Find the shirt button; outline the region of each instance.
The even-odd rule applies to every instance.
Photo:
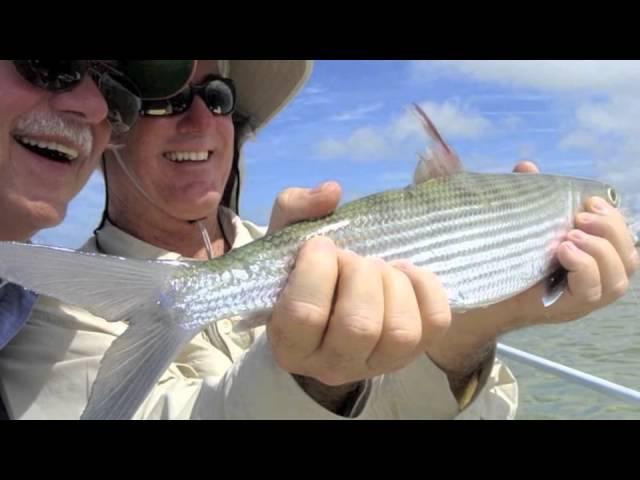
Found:
[[[250,347],[252,340],[251,335],[247,333],[241,333],[238,337],[237,342],[236,342],[240,347],[244,349],[248,349]]]
[[[226,335],[230,334],[233,328],[232,323],[229,319],[224,319],[219,322],[219,328],[221,332],[222,333]]]

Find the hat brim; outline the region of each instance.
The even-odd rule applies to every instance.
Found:
[[[237,109],[240,114],[248,117],[253,130],[257,131],[265,127],[278,113],[282,111],[299,92],[307,82],[312,72],[314,62],[307,60],[229,60],[229,71],[228,76],[234,81],[237,92]]]
[[[137,86],[138,92],[143,100],[155,100],[164,99],[173,96],[182,90],[192,80],[197,64],[196,60],[116,60],[116,68]]]

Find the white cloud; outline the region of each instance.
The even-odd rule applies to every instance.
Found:
[[[293,105],[296,105],[300,107],[322,105],[334,103],[328,93],[328,89],[318,84],[314,84],[306,87],[294,100]]]
[[[318,85],[316,86],[309,86],[302,91],[301,95],[314,95],[323,94],[327,92],[328,90],[324,87]]]
[[[387,157],[392,153],[402,155],[406,150],[408,146],[419,142],[427,146],[428,138],[418,117],[413,110],[409,110],[391,121],[388,125],[381,127],[366,127],[358,129],[345,139],[327,138],[316,145],[315,150],[318,155],[325,158],[333,158],[346,157],[356,160],[368,160],[381,159]],[[421,108],[427,113],[446,140],[460,138],[478,138],[490,132],[492,128],[492,123],[479,114],[449,102],[439,104],[431,102],[420,103]]]
[[[332,116],[329,120],[336,121],[348,121],[360,119],[364,117],[368,114],[379,110],[383,107],[383,103],[375,103],[377,104],[361,106],[355,109]]]
[[[344,156],[348,153],[348,149],[347,145],[348,141],[342,142],[332,138],[329,138],[322,141],[316,145],[316,153],[320,156],[326,158],[335,158]]]
[[[333,103],[331,99],[325,96],[315,96],[311,96],[301,97],[296,100],[296,104],[300,106],[308,107],[310,106],[325,105]]]
[[[382,173],[377,180],[385,184],[400,185],[407,185],[411,183],[412,179],[412,172],[408,170],[406,171],[399,171],[395,170]]]
[[[525,143],[527,144],[523,144],[518,147],[518,153],[520,158],[527,159],[534,159],[536,155],[536,145],[531,143]]]
[[[583,60],[465,60],[463,61],[412,61],[413,78],[417,79],[424,78],[428,80],[434,76],[461,75],[477,80],[517,87],[526,87],[554,92],[563,91],[574,92],[580,90],[603,91],[640,91],[638,83],[640,76],[640,61]]]
[[[388,154],[388,145],[384,136],[374,129],[369,127],[358,129],[345,140],[341,141],[330,138],[322,141],[316,147],[316,151],[319,156],[326,158],[331,158],[348,157],[354,160],[359,161],[376,160]]]
[[[595,160],[611,168],[615,161],[618,168],[628,169],[625,165],[638,169],[638,175],[635,179],[636,185],[636,190],[640,190],[640,157],[640,98],[626,95],[617,95],[606,101],[596,102],[587,102],[576,107],[575,118],[575,128],[566,135],[560,142],[560,147],[581,149],[593,155]]]
[[[596,136],[585,130],[579,129],[571,132],[562,138],[560,142],[560,147],[566,149],[575,148],[589,150],[593,150],[597,147],[598,143]]]
[[[612,97],[609,101],[604,102],[583,104],[577,109],[576,114],[577,120],[581,126],[588,128],[599,133],[612,133],[632,135],[635,137],[640,133],[640,100],[639,96],[623,95],[617,95]]]
[[[512,114],[507,114],[501,121],[501,125],[509,130],[513,130],[518,128],[522,126],[524,122],[521,116]]]
[[[419,105],[431,119],[445,139],[466,138],[479,138],[488,132],[492,125],[488,119],[479,114],[449,102],[439,104],[432,102],[424,102]],[[411,136],[426,137],[420,122],[414,112],[410,110],[393,122],[390,128],[392,137],[396,140],[403,140]]]

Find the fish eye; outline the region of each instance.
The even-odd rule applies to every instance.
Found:
[[[614,188],[608,187],[607,192],[608,199],[613,205],[618,206],[620,201],[620,198],[618,194]]]

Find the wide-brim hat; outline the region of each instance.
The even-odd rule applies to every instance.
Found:
[[[226,75],[234,81],[237,93],[237,111],[248,118],[253,131],[258,131],[268,124],[270,120],[286,107],[305,85],[311,74],[313,67],[313,62],[308,60],[229,60]]]

